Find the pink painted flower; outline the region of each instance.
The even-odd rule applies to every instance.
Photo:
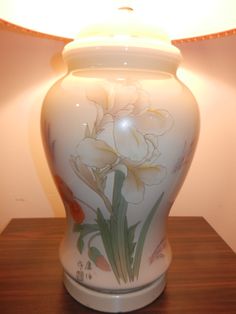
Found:
[[[163,251],[166,246],[166,240],[164,237],[164,239],[160,241],[155,249],[149,259],[149,263],[151,264],[156,260],[159,258],[164,257]]]

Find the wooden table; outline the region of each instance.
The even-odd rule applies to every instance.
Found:
[[[16,314],[20,313],[29,314],[63,314],[75,314],[96,313],[96,311],[86,308],[74,300],[65,289],[62,282],[62,269],[58,257],[58,248],[65,226],[65,218],[42,218],[38,219],[13,219],[0,236],[0,314]],[[199,314],[236,313],[236,254],[232,251],[202,217],[169,217],[169,237],[173,252],[173,261],[169,270],[168,283],[165,292],[152,304],[135,312],[137,313],[156,314],[160,313]]]

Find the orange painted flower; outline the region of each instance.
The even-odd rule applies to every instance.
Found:
[[[55,174],[54,179],[60,194],[65,204],[66,204],[70,211],[70,213],[75,222],[80,224],[84,221],[85,217],[83,210],[79,204],[75,199],[75,197],[73,193],[67,185],[61,178],[60,176],[56,175]]]
[[[104,257],[104,256],[101,255],[97,257],[95,263],[97,267],[103,271],[107,271],[105,272],[111,271],[111,270],[110,266],[107,261]]]
[[[96,266],[97,267],[101,270],[107,272],[111,271],[110,265],[109,264],[105,258],[101,253],[96,247],[89,247],[88,255],[91,261],[93,261]]]
[[[84,213],[80,205],[75,201],[68,203],[68,206],[70,210],[71,216],[73,217],[74,221],[80,224],[84,221],[85,217]]]
[[[73,193],[63,180],[62,180],[60,176],[56,175],[55,174],[54,179],[60,194],[66,202],[69,202],[74,201],[74,197]]]

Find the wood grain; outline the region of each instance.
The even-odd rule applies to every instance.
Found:
[[[135,312],[146,314],[168,314],[172,313],[177,314],[232,314],[236,314],[236,254],[232,251],[202,217],[169,217],[169,238],[173,252],[173,261],[168,274],[168,284],[163,294],[152,304]],[[77,313],[81,314],[96,313],[96,311],[88,309],[76,302],[66,291],[62,282],[62,269],[58,257],[58,247],[65,228],[65,218],[39,218],[37,219],[13,219],[0,236],[0,314],[7,314],[69,314]]]

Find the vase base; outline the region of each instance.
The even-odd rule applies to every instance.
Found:
[[[149,285],[144,287],[139,290],[136,290],[132,292],[122,293],[107,293],[96,290],[93,290],[81,285],[65,273],[64,274],[64,284],[67,290],[72,297],[82,304],[90,308],[103,312],[110,312],[114,313],[123,312],[127,312],[139,309],[153,302],[163,291],[165,287],[166,283],[166,278],[165,273],[160,277]]]

